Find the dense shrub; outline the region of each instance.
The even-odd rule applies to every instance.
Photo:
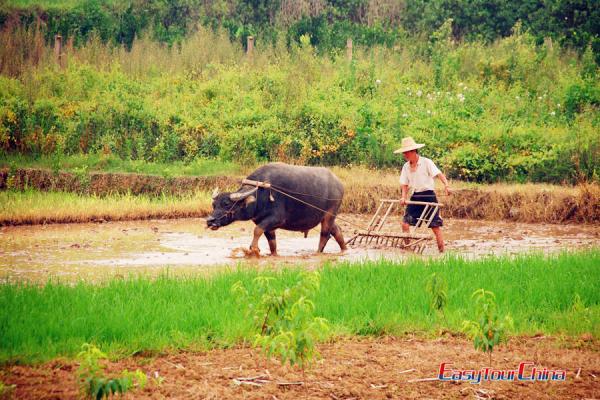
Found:
[[[376,167],[400,168],[404,161],[392,153],[403,137],[409,135],[427,145],[422,154],[435,160],[449,176],[477,182],[514,181],[571,182],[600,179],[599,85],[594,64],[554,46],[537,46],[532,37],[517,30],[514,35],[488,46],[474,43],[455,43],[451,37],[451,24],[445,24],[426,42],[406,43],[398,49],[357,47],[352,63],[339,54],[319,55],[307,36],[289,50],[279,46],[257,50],[252,60],[245,59],[241,48],[204,29],[176,47],[161,46],[148,39],[134,40],[131,51],[94,41],[69,51],[67,67],[61,70],[47,58],[42,66],[32,61],[22,65],[16,77],[0,76],[0,151],[42,155],[69,154],[111,154],[126,160],[169,162],[177,160],[191,162],[198,158],[218,158],[243,164],[277,160],[314,165],[361,164]]]

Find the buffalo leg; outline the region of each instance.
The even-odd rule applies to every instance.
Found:
[[[275,230],[271,230],[269,231],[265,231],[264,234],[268,241],[269,246],[271,253],[271,255],[276,256],[277,256],[276,243],[276,237]]]
[[[318,248],[318,252],[323,252],[326,245],[331,235],[332,231],[333,220],[328,214],[321,223],[321,230],[319,244]]]
[[[266,231],[258,225],[254,228],[252,244],[250,246],[250,251],[256,255],[257,256],[258,256],[260,252],[259,251],[258,243],[260,236]]]
[[[339,227],[336,223],[333,223],[332,229],[331,232],[339,246],[342,251],[346,250],[348,248],[347,247],[344,240],[341,229]]]
[[[318,252],[323,252],[326,244],[329,239],[330,235],[331,235],[329,231],[324,231],[322,230],[320,234],[320,238],[319,243]]]

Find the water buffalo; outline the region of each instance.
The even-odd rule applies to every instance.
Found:
[[[320,167],[295,166],[282,163],[270,163],[257,169],[244,180],[242,186],[235,193],[213,193],[213,213],[207,219],[207,226],[213,230],[239,220],[252,220],[256,224],[250,249],[254,253],[258,255],[258,240],[263,233],[267,239],[271,253],[276,256],[276,228],[306,233],[321,222],[321,231],[318,252],[322,252],[330,236],[332,234],[342,250],[346,249],[341,230],[335,222],[336,215],[341,204],[344,190],[340,181],[330,170]],[[285,195],[280,192],[288,194],[294,198]]]

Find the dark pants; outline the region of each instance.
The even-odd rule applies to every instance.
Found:
[[[425,206],[421,205],[415,205],[409,204],[407,206],[403,221],[414,227],[422,213]],[[410,199],[412,201],[431,202],[438,203],[437,198],[434,191],[428,190],[429,191],[417,192],[413,193]],[[430,225],[429,226],[430,228],[443,226],[443,221],[439,215],[439,209],[438,209]]]

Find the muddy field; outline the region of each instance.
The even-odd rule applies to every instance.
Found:
[[[0,278],[13,281],[23,279],[45,282],[50,276],[63,280],[96,279],[142,273],[151,275],[164,272],[166,266],[172,274],[204,273],[224,265],[235,265],[241,261],[261,265],[287,265],[300,263],[312,266],[327,262],[384,258],[401,260],[413,254],[397,249],[354,247],[342,254],[332,238],[322,255],[315,254],[320,232],[314,228],[305,239],[301,233],[278,231],[278,257],[269,257],[266,239],[261,237],[260,245],[262,256],[258,259],[245,258],[242,249],[248,247],[252,236],[253,222],[238,222],[217,231],[206,230],[204,219],[181,219],[98,223],[8,227],[0,227]],[[600,245],[600,225],[562,225],[446,219],[444,230],[448,253],[473,258],[494,254],[517,254],[530,251],[549,252]],[[348,240],[357,226],[366,226],[370,216],[341,215],[340,224]],[[426,250],[423,257],[439,257],[437,249],[433,243]],[[400,229],[400,217],[392,217],[388,229]]]
[[[107,374],[119,374],[123,369],[134,370],[138,368],[151,377],[147,388],[127,394],[124,398],[228,399],[290,399],[307,398],[335,400],[340,399],[409,399],[416,398],[492,399],[588,399],[600,397],[600,347],[584,338],[567,346],[558,340],[540,336],[532,338],[513,338],[509,344],[494,352],[493,369],[515,370],[521,362],[534,362],[536,367],[566,371],[566,380],[562,382],[520,382],[516,381],[496,382],[484,382],[480,384],[443,382],[436,379],[441,362],[451,362],[453,368],[478,370],[489,366],[487,355],[477,352],[465,340],[449,337],[432,340],[387,337],[375,339],[345,340],[319,346],[322,358],[304,373],[273,360],[268,362],[254,350],[242,348],[196,353],[192,352],[138,356],[108,364]],[[14,366],[0,370],[0,380],[16,386],[15,397],[30,399],[76,399],[78,395],[76,377],[77,365],[71,361],[57,360],[36,367]]]

